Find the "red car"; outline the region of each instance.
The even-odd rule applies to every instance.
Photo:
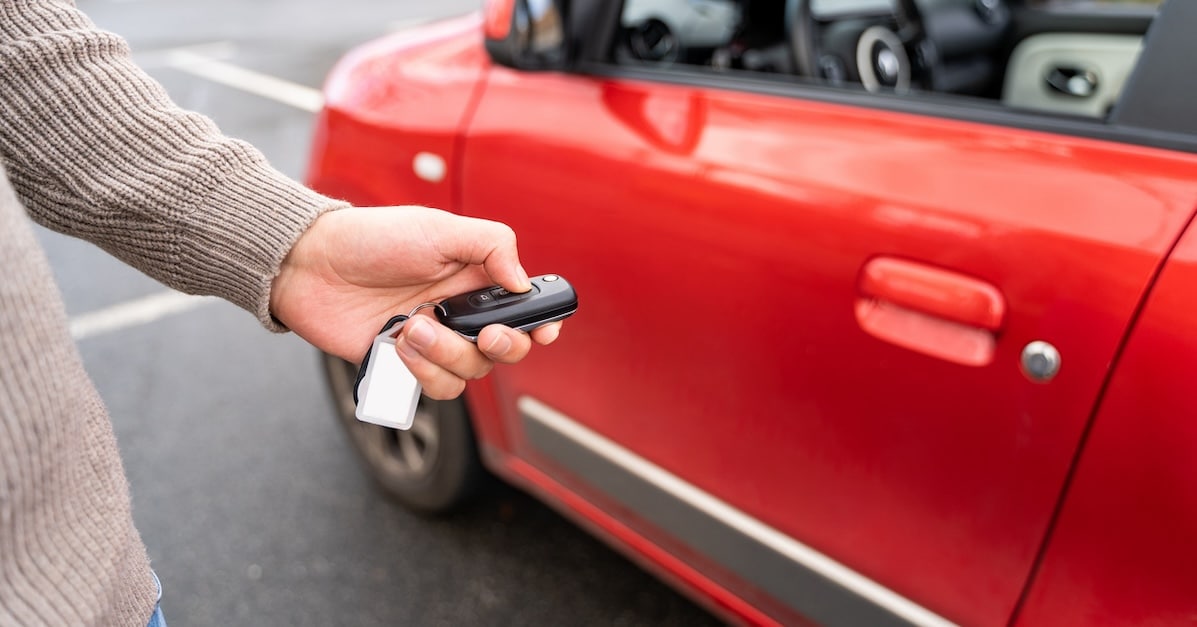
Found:
[[[724,617],[742,623],[1042,625],[1190,624],[1197,613],[1197,288],[1197,36],[1197,2],[1136,3],[992,0],[493,0],[484,12],[385,37],[347,54],[328,80],[309,175],[314,188],[363,204],[426,204],[506,222],[518,232],[524,265],[535,273],[561,273],[576,287],[582,304],[558,342],[469,386],[463,402],[425,402],[413,430],[399,433],[354,421],[350,388],[356,367],[329,359],[329,374],[344,420],[370,469],[386,488],[412,507],[438,512],[462,501],[483,468],[543,499]]]

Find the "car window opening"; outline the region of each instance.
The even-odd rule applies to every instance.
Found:
[[[610,58],[618,65],[681,73],[739,76],[907,97],[965,97],[965,102],[999,104],[1008,110],[1100,121],[1108,118],[1137,62],[1146,30],[1154,16],[1159,0],[1084,2],[1073,0],[1019,2],[1012,0],[625,0]]]

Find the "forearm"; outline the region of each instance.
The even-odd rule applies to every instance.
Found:
[[[124,40],[98,30],[69,3],[44,0],[0,0],[0,155],[20,196],[36,220],[51,228],[92,241],[164,283],[186,292],[221,296],[253,312],[269,325],[268,299],[271,280],[296,239],[321,212],[343,204],[312,193],[271,168],[260,153],[246,143],[223,136],[209,119],[177,108],[158,84],[134,66]]]

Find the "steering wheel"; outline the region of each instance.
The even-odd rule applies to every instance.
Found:
[[[897,31],[880,24],[868,27],[858,37],[854,60],[861,84],[871,93],[887,89],[901,92],[908,91],[914,82],[924,87],[931,87],[937,56],[934,46],[928,36],[923,17],[914,0],[895,0],[894,15]],[[844,71],[839,65],[825,57],[819,41],[819,29],[811,8],[812,0],[786,0],[785,19],[790,47],[798,73],[805,76],[836,81],[843,80]]]

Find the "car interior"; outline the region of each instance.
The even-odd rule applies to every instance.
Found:
[[[612,55],[617,64],[731,74],[748,73],[773,80],[812,82],[832,87],[909,96],[948,95],[981,98],[1015,109],[1101,121],[1109,115],[1135,65],[1145,35],[1158,9],[1156,0],[626,0],[621,17],[621,26]]]

